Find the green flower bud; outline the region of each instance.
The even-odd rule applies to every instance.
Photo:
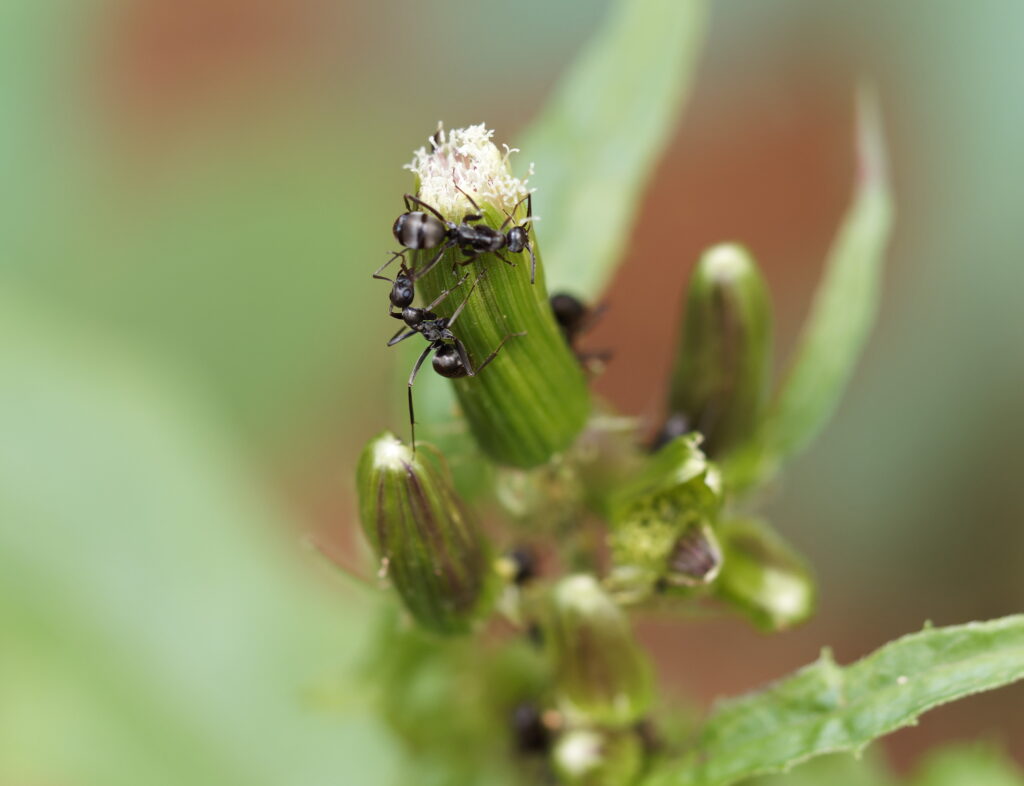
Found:
[[[635,731],[611,732],[588,729],[574,729],[560,736],[552,753],[554,767],[563,782],[575,786],[629,786],[637,781],[644,767],[645,757],[643,742]]]
[[[524,182],[509,175],[507,151],[503,156],[489,139],[493,133],[481,125],[434,135],[431,150],[419,149],[410,168],[418,178],[418,198],[458,226],[469,216],[469,226],[497,229],[505,238],[515,226],[527,231],[528,247],[515,252],[506,247],[495,253],[480,254],[469,266],[456,266],[468,258],[455,244],[449,244],[439,262],[415,284],[422,302],[430,302],[444,290],[455,287],[450,296],[434,311],[448,317],[464,300],[465,308],[452,331],[465,345],[472,363],[478,367],[501,344],[501,350],[479,375],[452,380],[461,408],[479,445],[496,463],[527,468],[545,463],[551,456],[568,448],[585,424],[590,405],[585,376],[558,328],[548,301],[541,253],[533,221],[527,221],[528,191]],[[422,272],[446,243],[408,253],[415,269]],[[536,283],[531,284],[532,259],[536,259]],[[457,284],[468,272],[470,278],[462,287]],[[471,296],[469,286],[480,277]]]
[[[739,246],[729,244],[712,247],[702,256],[691,278],[687,296],[682,339],[679,345],[670,388],[669,411],[684,416],[691,427],[705,435],[705,450],[714,457],[720,457],[750,438],[758,424],[766,404],[772,352],[772,324],[771,305],[766,287],[755,263],[746,250]]]
[[[578,574],[563,579],[554,587],[546,631],[554,663],[556,689],[569,717],[579,716],[593,722],[610,726],[625,726],[639,721],[651,703],[651,676],[649,664],[634,638],[626,615],[603,590],[597,580],[590,575]]]
[[[699,449],[699,434],[674,439],[649,459],[642,470],[622,484],[612,497],[610,505],[612,528],[610,539],[613,567],[608,584],[616,598],[625,603],[639,602],[648,597],[657,586],[695,587],[709,583],[717,577],[722,561],[722,553],[710,524],[716,519],[722,503],[721,479],[717,469]]]
[[[482,614],[489,599],[490,561],[487,545],[477,523],[456,496],[443,457],[431,445],[420,443],[415,453],[389,432],[369,441],[361,457],[357,473],[360,513],[364,532],[380,562],[380,574],[389,578],[409,612],[422,627],[441,634],[466,632]]]
[[[806,620],[814,612],[816,588],[806,562],[765,522],[754,518],[724,522],[719,528],[726,560],[716,586],[717,593],[750,618],[758,628],[768,631],[775,631],[787,628]]]

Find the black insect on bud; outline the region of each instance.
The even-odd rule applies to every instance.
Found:
[[[535,703],[525,702],[514,707],[511,716],[511,724],[516,750],[523,755],[545,754],[550,750],[552,733],[545,724],[541,710]]]
[[[663,581],[668,585],[675,586],[694,587],[709,584],[718,576],[723,560],[721,548],[712,528],[703,520],[691,524],[676,541],[668,557],[667,568]]]
[[[407,610],[421,626],[439,634],[466,633],[486,610],[491,569],[487,545],[477,523],[455,494],[443,456],[430,445],[420,444],[416,453],[392,434],[384,433],[367,444],[360,461],[357,479],[362,527],[380,563],[380,574],[388,579],[398,592]]]

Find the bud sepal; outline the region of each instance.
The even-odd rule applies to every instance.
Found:
[[[718,527],[726,560],[715,588],[718,595],[742,612],[760,629],[769,632],[787,629],[808,619],[815,612],[816,586],[808,565],[765,521],[751,518],[725,521]]]

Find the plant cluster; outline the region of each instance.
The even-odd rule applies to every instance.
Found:
[[[383,433],[367,443],[357,469],[360,517],[381,581],[392,588],[402,607],[382,620],[371,663],[386,717],[412,750],[419,783],[529,782],[627,786],[637,783],[719,786],[787,769],[821,753],[854,752],[941,702],[1020,679],[1024,621],[1019,617],[911,634],[844,668],[825,651],[818,661],[760,693],[722,704],[699,722],[660,700],[650,661],[633,633],[630,617],[651,607],[671,613],[709,608],[737,611],[763,632],[780,631],[806,620],[814,611],[816,587],[808,564],[757,510],[758,493],[824,426],[837,404],[873,321],[892,210],[878,106],[869,90],[860,91],[857,112],[857,176],[852,202],[826,262],[824,275],[787,372],[773,381],[772,301],[754,258],[743,246],[727,243],[707,249],[695,266],[686,293],[662,424],[654,436],[589,393],[588,381],[607,357],[577,345],[597,309],[589,308],[621,253],[638,192],[659,139],[621,133],[622,120],[595,96],[607,69],[602,60],[584,56],[522,147],[560,169],[552,178],[536,166],[537,190],[510,172],[510,148],[498,149],[484,125],[435,133],[410,164],[416,184],[394,226],[399,271],[391,282],[391,315],[405,324],[389,344],[419,335],[427,340],[408,379],[408,412],[413,435],[419,411],[423,442]],[[643,4],[626,3],[595,45],[611,59],[631,38]],[[423,390],[419,410],[413,404],[413,382],[431,352],[433,369],[452,383]],[[574,119],[585,97],[609,121],[586,132]],[[700,27],[694,4],[680,4],[665,29]],[[619,191],[603,186],[611,169],[619,172]],[[556,251],[549,269],[543,259],[550,242]]]

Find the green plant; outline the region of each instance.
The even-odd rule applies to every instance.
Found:
[[[550,107],[526,134],[522,149],[536,164],[534,206],[545,218],[532,229],[538,281],[531,285],[525,255],[513,266],[488,253],[459,268],[464,255],[452,247],[416,285],[425,303],[452,289],[438,313],[449,317],[466,297],[456,332],[474,358],[482,358],[508,334],[522,332],[480,376],[455,380],[456,408],[447,387],[429,385],[422,431],[470,473],[428,473],[418,455],[441,456],[428,442],[411,448],[387,434],[368,445],[362,466],[385,466],[400,449],[393,484],[360,476],[361,515],[383,575],[391,573],[404,604],[421,626],[438,634],[472,632],[469,639],[422,636],[389,619],[376,646],[375,671],[387,716],[415,753],[420,782],[513,782],[554,777],[565,783],[721,786],[790,768],[823,753],[855,753],[936,705],[1024,678],[1024,617],[925,630],[890,643],[852,666],[839,667],[826,650],[818,661],[759,693],[721,705],[700,723],[652,700],[650,666],[631,633],[627,613],[636,606],[680,611],[711,602],[738,611],[767,632],[798,624],[814,611],[815,586],[807,563],[754,510],[754,494],[818,433],[834,410],[873,322],[893,212],[877,98],[865,87],[857,94],[857,183],[792,362],[780,384],[771,390],[772,319],[769,297],[751,254],[732,244],[709,249],[693,274],[667,407],[671,416],[657,450],[648,456],[629,421],[586,399],[581,370],[559,335],[547,302],[547,282],[594,299],[620,257],[638,196],[689,82],[703,27],[704,4],[624,2],[557,90]],[[496,229],[521,220],[527,185],[511,176],[508,162],[481,126],[436,135],[412,164],[418,196],[456,224],[469,209],[464,191],[480,203],[482,221]],[[489,581],[480,575],[478,531],[466,539],[464,506],[496,500],[507,525],[493,538],[506,548],[524,539],[555,555],[541,579],[524,581],[514,560],[496,558]],[[448,512],[430,502],[419,521],[407,514],[424,498],[448,500]],[[411,269],[424,269],[435,250],[409,251]],[[450,725],[436,722],[450,701],[461,716]],[[657,73],[658,90],[636,90],[636,84]],[[420,701],[423,682],[433,685],[429,699]],[[476,285],[459,287],[466,270]]]

